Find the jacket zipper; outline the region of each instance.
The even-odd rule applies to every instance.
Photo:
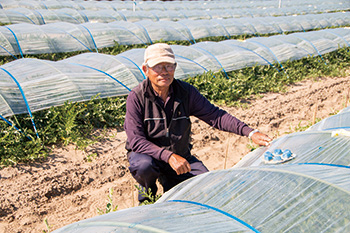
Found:
[[[173,122],[174,115],[177,111],[177,110],[180,105],[180,102],[176,107],[173,112],[173,115],[168,127],[167,122],[166,114],[165,113],[165,118],[166,122],[165,121],[166,127],[166,137],[168,137],[169,139],[170,134],[169,130],[172,122]],[[164,114],[165,112],[163,109]]]

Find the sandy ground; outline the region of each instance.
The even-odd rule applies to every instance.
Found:
[[[134,181],[129,172],[124,146],[126,138],[125,132],[115,130],[109,132],[109,137],[88,149],[99,154],[91,163],[86,161],[86,155],[81,151],[74,150],[74,146],[55,149],[54,153],[45,161],[41,163],[23,164],[0,170],[0,232],[41,232],[48,229],[42,220],[47,219],[52,231],[71,223],[98,215],[97,208],[106,209],[107,197],[110,188],[114,189],[113,202],[118,205],[118,210],[132,207],[137,205],[137,192]],[[249,108],[224,108],[228,111],[254,128],[257,128],[275,138],[280,137],[287,133],[294,132],[296,128],[310,124],[315,117],[324,119],[344,108],[350,85],[350,76],[345,78],[325,78],[300,82],[289,87],[287,92],[279,94],[273,93],[265,94],[262,98],[254,100],[247,100],[250,104]],[[214,129],[193,117],[193,151],[207,166],[211,170],[217,170],[231,167],[250,151],[249,142],[247,138]]]

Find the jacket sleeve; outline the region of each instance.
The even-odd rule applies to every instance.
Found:
[[[202,120],[211,126],[216,128],[220,130],[231,132],[243,136],[248,136],[253,129],[246,124],[230,114],[212,104],[202,95],[199,92],[193,85],[190,89],[190,98],[189,108],[191,111],[190,115],[193,115]]]
[[[171,157],[172,152],[160,147],[149,141],[146,137],[145,130],[143,109],[137,96],[132,90],[127,97],[126,108],[126,113],[124,127],[125,131],[127,135],[129,146],[132,151],[149,155],[158,160],[161,160],[165,162],[168,162],[170,155]]]

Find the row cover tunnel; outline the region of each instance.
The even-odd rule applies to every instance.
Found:
[[[248,154],[240,162],[230,169],[212,171],[192,178],[183,182],[167,192],[153,205],[134,207],[80,221],[66,226],[55,231],[55,233],[104,232],[120,231],[137,232],[262,232],[266,233],[293,232],[350,232],[350,106],[335,115],[327,118],[311,127],[307,131],[289,134],[274,140],[269,147],[261,147]],[[294,159],[284,163],[274,164],[264,163],[262,159],[265,152],[278,149],[293,151]]]
[[[160,21],[145,20],[136,22],[116,21],[108,23],[91,23],[75,24],[62,22],[43,25],[25,24],[16,24],[0,27],[0,55],[7,56],[13,56],[29,54],[55,53],[77,51],[87,51],[94,52],[101,48],[114,46],[116,41],[119,44],[150,44],[156,41],[188,41],[193,44],[200,38],[223,36],[228,39],[233,36],[245,34],[247,35],[272,34],[282,34],[286,32],[304,31],[332,27],[341,27],[350,25],[350,12],[339,13],[312,14],[307,15],[272,17],[242,18],[198,20]]]
[[[94,11],[103,10],[126,11],[128,10],[147,11],[157,10],[166,11],[193,10],[205,11],[231,9],[253,9],[264,10],[279,9],[280,13],[284,13],[286,9],[290,9],[287,13],[293,13],[290,11],[301,13],[315,13],[349,9],[349,2],[345,0],[336,0],[332,1],[322,0],[305,1],[301,0],[284,0],[282,5],[278,4],[278,1],[272,0],[256,1],[246,1],[242,0],[234,1],[227,0],[213,1],[206,1],[202,0],[198,1],[167,1],[163,2],[159,1],[96,1],[69,1],[65,0],[61,1],[54,0],[44,1],[22,0],[0,0],[0,9],[12,9],[23,8],[35,10],[45,9],[46,10],[66,9],[81,10],[90,10]]]
[[[211,9],[210,11],[194,10],[172,10],[164,11],[160,10],[142,11],[117,11],[109,9],[96,11],[90,10],[78,10],[67,8],[52,10],[41,9],[33,10],[25,8],[17,8],[15,9],[0,9],[0,22],[6,24],[23,23],[27,23],[40,25],[58,22],[67,22],[77,24],[89,22],[94,23],[98,22],[103,23],[118,21],[123,21],[134,22],[143,20],[162,21],[164,20],[173,21],[188,19],[196,20],[201,19],[215,19],[230,18],[251,17],[249,18],[272,16],[289,16],[297,14],[300,14],[300,9],[290,8],[276,9],[272,8],[264,9],[241,9],[237,8],[231,9]],[[322,12],[330,12],[327,8],[322,10],[310,8],[314,10],[304,10],[303,14],[316,14]],[[350,3],[345,6],[346,10],[350,10]]]
[[[133,49],[115,56],[97,53],[86,53],[74,56],[57,62],[30,58],[19,59],[0,66],[0,116],[4,121],[7,117],[17,114],[29,113],[55,106],[61,105],[66,101],[86,101],[98,94],[103,97],[127,95],[131,89],[140,83],[146,77],[141,69],[143,59],[144,49]],[[178,63],[178,67],[175,73],[175,78],[182,79],[209,71],[215,72],[220,71],[226,72],[256,65],[271,65],[280,72],[284,72],[282,62],[289,60],[295,60],[310,56],[318,56],[321,63],[323,54],[337,50],[342,47],[349,47],[350,39],[350,28],[338,28],[309,32],[297,33],[267,37],[254,37],[244,41],[236,40],[227,40],[219,42],[201,42],[189,46],[171,45]]]
[[[188,46],[172,45],[178,65],[174,78],[183,79],[210,71],[221,71],[226,72],[256,65],[270,65],[280,72],[284,72],[282,62],[299,59],[310,56],[317,56],[323,62],[322,55],[350,45],[350,28],[342,28],[305,32],[309,30],[350,25],[349,13],[335,13],[309,14],[330,11],[349,10],[349,1],[328,1],[324,0],[302,1],[283,1],[283,8],[276,8],[277,1],[191,1],[145,2],[119,1],[98,2],[80,1],[46,1],[0,0],[0,22],[20,24],[0,27],[0,55],[5,56],[90,50],[90,52],[71,57],[57,62],[37,59],[23,58],[0,66],[0,118],[10,124],[6,118],[18,114],[27,114],[54,106],[62,105],[66,101],[76,102],[89,100],[98,94],[102,97],[127,95],[131,89],[144,80],[145,76],[141,69],[145,49],[133,49],[115,56],[96,53],[98,48],[113,46],[115,41],[121,44],[150,44],[159,40],[187,40],[194,44]],[[183,182],[166,193],[156,204],[126,209],[77,222],[57,230],[54,232],[107,232],[116,231],[141,232],[350,232],[350,106],[337,114],[321,121],[303,132],[294,133],[275,139],[269,147],[261,147],[248,154],[233,168],[208,172]],[[292,159],[283,163],[268,163],[265,158],[268,152],[272,154],[277,150],[293,152]],[[280,33],[281,35],[266,37],[256,37],[245,40],[229,40],[232,35]],[[227,40],[219,42],[197,42],[194,40],[210,36],[225,36]],[[287,35],[283,32],[301,31]],[[289,16],[302,13],[310,15]],[[260,17],[282,15],[278,17]]]

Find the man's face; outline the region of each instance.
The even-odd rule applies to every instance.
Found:
[[[169,63],[165,62],[163,62],[151,67],[143,66],[143,70],[155,89],[160,89],[169,88],[174,79],[174,75],[176,66],[176,64]]]

